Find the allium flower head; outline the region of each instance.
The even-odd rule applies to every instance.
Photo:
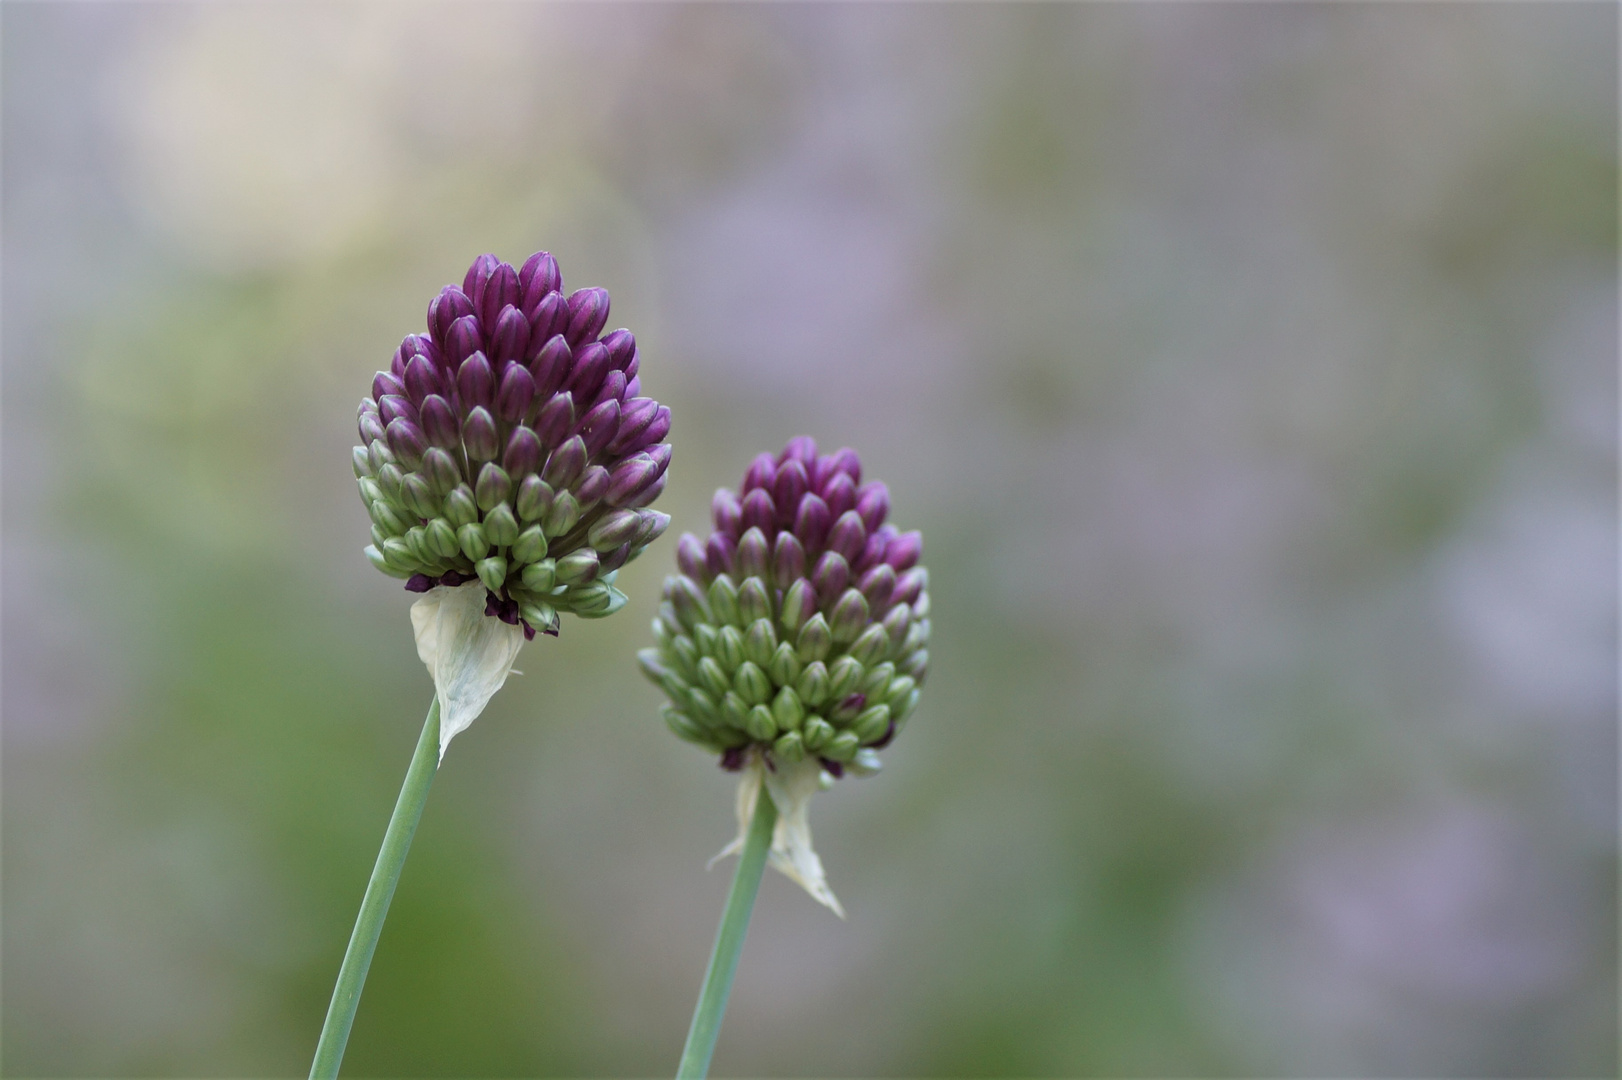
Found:
[[[813,439],[800,436],[777,455],[762,454],[747,468],[740,494],[721,488],[712,503],[715,530],[704,543],[685,533],[676,547],[680,574],[666,579],[662,604],[652,626],[658,646],[638,654],[643,669],[672,699],[663,716],[676,735],[720,754],[723,766],[735,770],[756,756],[770,769],[815,759],[834,777],[877,769],[876,751],[891,742],[915,708],[928,665],[929,611],[927,572],[919,563],[922,536],[887,525],[890,498],[883,482],[862,483],[860,460],[849,448],[820,457]]]
[[[428,305],[428,333],[407,336],[360,406],[354,469],[373,524],[369,561],[416,593],[479,580],[487,591],[485,614],[534,632],[557,633],[560,611],[595,619],[619,609],[625,598],[612,587],[615,572],[667,528],[669,516],[646,508],[665,487],[670,410],[640,394],[639,352],[628,329],[603,333],[609,313],[609,293],[597,287],[564,294],[556,260],[539,251],[517,269],[489,254],[475,259],[460,288],[448,286]]]

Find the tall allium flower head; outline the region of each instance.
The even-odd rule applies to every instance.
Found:
[[[361,444],[353,452],[355,474],[373,522],[369,561],[416,593],[479,580],[487,591],[485,614],[535,633],[557,634],[560,611],[595,619],[617,610],[625,598],[612,587],[614,573],[667,528],[669,516],[646,508],[664,488],[671,447],[663,441],[671,426],[669,409],[640,394],[639,354],[633,335],[623,328],[603,334],[609,312],[609,293],[597,287],[564,294],[557,262],[539,251],[517,269],[487,253],[474,261],[460,288],[448,286],[428,305],[428,333],[407,336],[358,409]]]
[[[739,769],[755,754],[769,769],[815,759],[833,777],[877,769],[877,754],[900,730],[916,706],[928,666],[929,601],[920,534],[888,525],[889,495],[883,482],[862,483],[861,462],[850,448],[820,457],[813,439],[799,436],[778,455],[762,454],[747,468],[740,493],[719,489],[712,503],[715,530],[704,543],[685,533],[677,546],[678,575],[666,579],[662,604],[652,626],[658,645],[639,654],[642,670],[670,696],[663,717],[676,735],[720,754],[723,768]]]

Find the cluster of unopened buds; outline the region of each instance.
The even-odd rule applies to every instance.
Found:
[[[849,448],[821,456],[810,437],[792,439],[779,455],[761,454],[747,469],[740,495],[721,488],[711,504],[715,530],[704,543],[687,533],[677,542],[678,575],[668,578],[653,629],[657,645],[638,654],[643,670],[671,698],[663,717],[675,734],[721,755],[722,766],[736,770],[753,758],[770,769],[815,760],[832,776],[878,769],[877,753],[899,732],[916,706],[928,666],[929,598],[919,532],[900,532],[888,523],[889,493],[881,482],[862,484],[861,461]]]
[[[448,286],[428,305],[428,333],[405,337],[388,370],[378,372],[359,410],[360,445],[353,450],[354,469],[373,524],[369,561],[416,592],[480,581],[487,591],[486,613],[533,633],[557,634],[560,611],[591,618],[609,614],[625,602],[612,583],[617,569],[636,556],[668,526],[669,516],[646,508],[663,490],[669,457],[670,410],[640,393],[637,344],[628,329],[602,334],[609,314],[609,294],[597,287],[564,294],[557,262],[541,251],[517,269],[489,254],[475,259],[460,288]]]

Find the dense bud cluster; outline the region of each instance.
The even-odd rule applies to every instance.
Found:
[[[638,653],[642,669],[671,697],[663,716],[676,735],[722,754],[722,765],[736,769],[754,746],[771,762],[795,763],[816,757],[837,777],[847,765],[862,771],[877,768],[876,750],[888,744],[915,708],[928,665],[929,600],[919,532],[902,533],[887,523],[888,489],[879,481],[862,485],[859,457],[849,449],[821,457],[810,437],[792,439],[779,455],[761,454],[748,468],[740,495],[721,488],[712,501],[715,530],[706,543],[684,533],[676,548],[680,574],[666,579],[662,604],[652,627],[658,646]]]
[[[640,394],[639,355],[633,335],[623,328],[603,335],[610,306],[606,290],[589,287],[564,296],[559,268],[548,252],[538,252],[517,269],[489,254],[474,260],[461,287],[448,286],[428,305],[428,334],[406,336],[387,371],[378,372],[358,412],[361,443],[352,453],[360,490],[373,522],[369,561],[416,591],[480,580],[489,592],[487,614],[534,631],[556,634],[560,611],[597,618],[616,610],[625,598],[612,588],[613,574],[667,528],[669,516],[646,508],[663,489],[669,457],[669,409]]]

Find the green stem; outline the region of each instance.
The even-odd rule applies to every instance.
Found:
[[[361,904],[360,911],[345,954],[320,1037],[310,1075],[311,1080],[330,1080],[337,1077],[354,1018],[362,989],[401,870],[423,810],[423,806],[437,770],[439,734],[439,712],[437,695],[428,714]]]
[[[762,786],[731,888],[677,1073],[677,1080],[702,1080],[706,1077],[735,974],[764,867],[778,812],[768,792]]]

